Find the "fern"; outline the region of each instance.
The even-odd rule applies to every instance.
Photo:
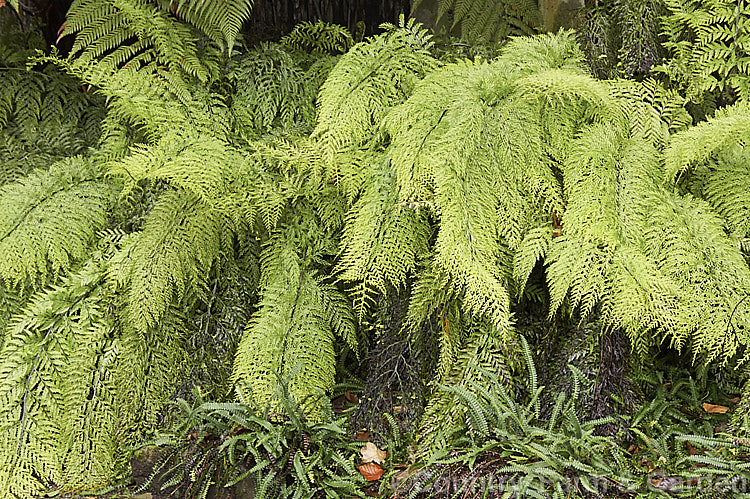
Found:
[[[436,25],[447,19],[450,24],[452,30],[457,29],[458,34],[473,43],[479,43],[502,40],[512,35],[528,35],[536,33],[543,25],[538,6],[534,2],[518,1],[500,1],[484,0],[480,1],[458,0],[439,0]],[[421,0],[414,3],[412,11],[421,4]]]
[[[301,22],[294,27],[291,32],[285,35],[280,41],[282,45],[296,49],[309,51],[315,54],[342,54],[347,52],[355,42],[350,32],[341,26],[330,24],[320,20],[315,23],[309,22]]]
[[[63,487],[92,487],[107,483],[116,472],[116,443],[113,439],[117,413],[116,392],[112,378],[112,362],[116,341],[113,318],[106,305],[109,295],[103,283],[104,274],[101,267],[100,256],[68,279],[64,285],[39,293],[9,327],[7,340],[3,347],[3,386],[1,390],[3,431],[0,458],[3,464],[0,485],[3,495],[14,497],[27,497],[31,494],[42,494],[52,484]]]
[[[212,40],[218,43],[222,43],[222,48],[227,51],[230,56],[235,45],[235,41],[243,24],[249,17],[253,4],[253,0],[242,0],[238,1],[226,0],[181,0],[175,3],[159,0],[160,7],[165,10],[171,10],[178,16],[199,29]]]
[[[48,172],[38,171],[16,183],[3,186],[0,207],[0,253],[0,277],[7,288],[30,285],[36,287],[47,284],[50,275],[59,275],[87,256],[96,231],[104,227],[107,221],[107,211],[113,201],[114,188],[100,179],[99,171],[83,158],[72,158],[53,165]]]
[[[296,124],[312,125],[315,118],[315,109],[314,102],[322,77],[315,72],[321,70],[326,74],[324,66],[327,60],[324,56],[305,72],[292,53],[285,51],[281,45],[264,44],[249,52],[238,59],[231,70],[230,77],[237,89],[232,101],[231,112],[237,120],[240,129],[244,128],[256,132],[266,132],[274,126],[291,127]]]
[[[361,321],[364,317],[374,293],[386,294],[388,285],[398,288],[406,287],[408,277],[416,270],[417,260],[426,254],[430,229],[425,213],[399,204],[396,199],[395,178],[387,162],[382,162],[379,175],[373,172],[359,199],[350,212],[342,239],[339,267],[342,279],[361,283],[361,288],[356,291],[357,301],[355,305]]]
[[[111,279],[128,289],[127,302],[123,317],[135,328],[142,332],[160,324],[171,303],[179,303],[190,289],[200,289],[206,286],[205,277],[221,250],[222,240],[222,220],[216,212],[211,210],[198,198],[187,193],[176,191],[171,191],[162,195],[152,210],[135,242],[114,258],[117,264],[111,272]]]
[[[713,0],[706,3],[680,0],[665,0],[669,12],[663,19],[663,30],[668,39],[664,44],[673,57],[658,69],[682,86],[689,99],[699,103],[712,96],[720,96],[730,102],[737,98],[747,101],[748,95],[749,55],[747,51],[747,25],[750,18],[750,7],[744,3],[725,0]]]
[[[311,136],[319,140],[328,162],[337,151],[353,146],[357,147],[363,144],[380,124],[388,108],[404,100],[415,81],[437,66],[437,62],[428,52],[432,42],[427,32],[411,19],[399,29],[393,27],[384,33],[356,45],[340,59],[321,88],[318,100],[319,113],[317,125]]]
[[[291,240],[276,239],[277,245],[266,249],[261,258],[265,283],[259,314],[245,333],[237,351],[234,380],[248,383],[249,392],[239,385],[243,397],[249,398],[251,393],[257,403],[264,406],[270,399],[277,371],[286,376],[300,363],[301,369],[298,375],[290,381],[290,394],[305,405],[314,414],[319,414],[320,409],[314,397],[319,389],[331,389],[334,381],[334,335],[341,337],[356,351],[356,340],[353,317],[346,301],[333,287],[319,280],[300,258]]]

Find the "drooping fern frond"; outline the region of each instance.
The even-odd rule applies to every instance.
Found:
[[[40,286],[49,282],[50,277],[66,271],[75,263],[87,257],[96,232],[107,224],[107,212],[114,200],[115,190],[112,185],[101,180],[101,174],[89,160],[79,157],[74,157],[54,164],[48,171],[37,171],[15,183],[7,184],[0,189],[0,278],[6,288],[22,285]]]
[[[415,271],[418,260],[425,257],[428,252],[428,240],[431,233],[426,212],[398,202],[394,175],[387,160],[382,162],[380,168],[372,173],[362,195],[349,213],[341,244],[341,258],[338,266],[342,279],[349,281],[359,281],[355,305],[361,321],[375,293],[386,294],[389,285],[399,289],[406,287],[408,277]]]
[[[38,294],[20,315],[15,318],[8,331],[8,337],[2,349],[2,381],[0,388],[2,430],[0,434],[0,490],[3,496],[23,498],[44,494],[49,487],[96,487],[108,483],[117,473],[115,456],[117,445],[113,439],[117,416],[116,389],[112,382],[112,361],[117,351],[113,317],[107,302],[111,297],[103,284],[104,274],[101,263],[95,259],[61,285]]]
[[[238,123],[240,130],[244,129],[254,132],[266,132],[273,126],[290,127],[298,123],[312,126],[315,116],[314,99],[318,90],[315,80],[309,79],[292,54],[283,49],[281,45],[271,44],[262,44],[238,59],[231,69],[230,78],[237,89],[232,100],[231,111]],[[306,88],[308,84],[312,84],[313,88]]]
[[[747,171],[747,138],[750,134],[750,110],[746,104],[740,103],[733,106],[719,110],[713,118],[690,129],[675,135],[669,147],[665,152],[666,169],[665,180],[669,183],[685,177],[701,197],[705,198],[727,221],[733,233],[740,237],[746,237],[750,232],[747,222],[750,206],[746,187],[750,178]]]
[[[429,54],[431,40],[427,32],[411,19],[399,28],[391,27],[385,32],[355,46],[341,58],[321,88],[318,100],[319,113],[317,125],[312,136],[319,140],[326,158],[331,158],[342,149],[362,145],[380,125],[386,110],[390,107],[403,101],[408,95],[414,82],[436,67],[438,62]]]
[[[176,2],[165,0],[158,0],[160,7],[166,11],[171,11],[200,30],[212,40],[222,44],[222,48],[231,56],[234,45],[243,23],[249,18],[253,4],[253,0],[180,0]]]
[[[167,131],[165,136],[160,138],[159,142],[152,147],[135,146],[131,149],[132,153],[122,160],[111,165],[110,173],[125,178],[131,185],[140,181],[160,179],[168,182],[174,186],[193,193],[206,203],[213,204],[217,201],[219,196],[226,192],[230,166],[242,162],[241,155],[217,136],[196,135],[193,131],[179,130]]]
[[[737,247],[727,238],[718,219],[703,202],[673,195],[660,186],[662,171],[650,146],[622,143],[614,131],[599,127],[582,136],[579,142],[581,149],[571,156],[566,178],[569,197],[563,234],[552,246],[548,277],[553,310],[567,297],[586,314],[598,303],[602,304],[601,312],[607,323],[621,327],[627,332],[636,351],[643,355],[652,344],[647,332],[656,328],[669,338],[673,347],[681,348],[688,344],[695,355],[703,360],[730,359],[749,341],[736,327],[748,320],[744,308],[738,307],[750,278],[750,274]],[[591,195],[597,193],[598,203],[592,203]],[[588,199],[584,203],[581,195],[585,192]]]
[[[126,247],[114,259],[118,263],[111,272],[111,278],[128,288],[124,317],[135,329],[142,333],[158,325],[171,305],[180,302],[190,290],[199,290],[205,286],[208,272],[222,248],[224,224],[221,214],[211,208],[200,198],[185,191],[171,190],[161,195],[151,211],[134,243]]]
[[[702,195],[711,205],[726,221],[732,233],[741,238],[746,238],[750,236],[750,157],[748,148],[746,146],[733,148],[729,147],[719,155],[716,161],[708,163],[707,168],[696,171],[696,176],[702,185]]]
[[[543,22],[541,17],[539,8],[536,3],[523,0],[482,0],[478,1],[466,0],[439,0],[436,24],[446,21],[450,24],[451,30],[473,43],[484,43],[503,40],[512,35],[530,35],[538,32],[542,27]],[[414,3],[413,10],[419,6],[421,0]]]
[[[718,111],[714,117],[708,121],[699,124],[674,137],[669,147],[665,152],[665,159],[666,165],[665,180],[670,183],[681,173],[692,166],[704,163],[719,151],[724,150],[736,144],[746,145],[747,138],[750,134],[750,105],[741,103]]]
[[[289,225],[284,231],[276,233],[261,257],[263,277],[260,310],[246,331],[238,348],[234,368],[234,379],[241,396],[255,401],[264,407],[270,400],[277,376],[297,372],[289,385],[290,394],[302,404],[306,411],[316,418],[321,406],[317,400],[323,390],[328,390],[333,386],[335,370],[334,337],[342,339],[353,351],[357,352],[357,340],[353,313],[348,298],[318,275],[313,266],[326,251],[325,239],[313,243],[309,236],[318,233],[309,214],[299,222]],[[304,245],[305,240],[311,242],[309,246]]]
[[[570,33],[556,37],[540,37],[533,42],[522,40],[513,41],[496,61],[489,63],[455,63],[435,71],[418,84],[412,96],[389,114],[386,123],[392,142],[388,150],[397,176],[400,198],[405,202],[428,205],[441,219],[436,241],[436,263],[445,269],[457,290],[464,294],[464,306],[473,313],[489,316],[500,327],[507,327],[512,269],[503,270],[502,258],[521,246],[526,231],[544,226],[551,212],[563,212],[563,198],[556,172],[574,130],[592,120],[606,120],[615,113],[608,101],[607,89],[576,69],[580,54]],[[538,258],[542,256],[538,246],[524,246],[524,268],[517,270],[521,288]]]
[[[60,36],[76,35],[71,52],[75,56],[74,63],[78,68],[98,62],[96,71],[100,74],[109,74],[123,68],[134,71],[153,65],[164,65],[173,73],[183,71],[205,82],[210,77],[207,69],[199,59],[194,35],[189,26],[179,22],[148,0],[117,1],[113,0],[76,0],[69,9],[65,26]]]

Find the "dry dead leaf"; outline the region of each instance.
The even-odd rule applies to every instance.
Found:
[[[387,451],[380,450],[375,444],[371,442],[367,442],[364,447],[361,448],[362,460],[363,464],[373,463],[382,464],[387,457]]]
[[[384,473],[384,469],[377,464],[373,463],[369,463],[358,466],[357,468],[364,478],[369,481],[374,481],[379,480]]]
[[[725,406],[706,403],[703,403],[702,406],[704,410],[708,413],[713,414],[724,414],[728,412],[729,408]]]
[[[733,404],[735,404],[739,403],[740,399],[740,397],[734,397],[728,400]]]

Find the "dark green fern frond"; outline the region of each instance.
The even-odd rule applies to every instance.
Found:
[[[306,74],[290,54],[279,45],[266,43],[261,45],[239,58],[232,67],[229,77],[237,89],[232,99],[231,111],[238,123],[240,128],[262,133],[266,132],[273,126],[289,127],[304,120],[312,120],[307,124],[311,126],[315,114],[314,97],[317,93],[317,88],[306,91],[307,79]]]
[[[532,1],[484,0],[439,0],[436,24],[447,19],[451,24],[451,30],[473,43],[484,43],[503,40],[512,35],[528,35],[536,33],[543,25],[539,9],[536,3]],[[422,1],[414,2],[413,10],[417,8]]]
[[[702,2],[695,0],[664,0],[669,13],[662,18],[662,27],[667,40],[664,44],[672,56],[658,69],[679,85],[691,101],[701,103],[717,98],[724,102],[731,103],[738,99],[747,100],[750,96],[750,51],[748,47],[750,32],[747,27],[750,20],[750,5],[732,0],[713,0]]]
[[[178,0],[177,2],[165,0],[158,0],[160,7],[166,11],[170,11],[199,29],[212,40],[222,44],[222,48],[231,56],[234,45],[243,23],[249,18],[253,5],[253,0]]]
[[[442,376],[436,377],[435,382],[444,385],[443,389],[436,385],[425,411],[418,433],[418,451],[423,458],[443,448],[456,437],[455,432],[460,431],[463,423],[477,432],[476,436],[487,435],[489,413],[478,403],[477,396],[482,397],[473,383],[478,377],[477,368],[493,373],[499,381],[510,384],[511,359],[514,353],[515,342],[508,343],[505,335],[486,324],[476,323],[462,324],[458,317],[452,316],[450,327],[445,333],[451,337],[448,341],[457,343],[462,342],[465,346],[458,347],[454,353],[446,358],[445,352],[441,352],[442,362],[447,362],[447,367]],[[474,400],[473,408],[468,408],[460,402]]]
[[[0,188],[0,277],[6,287],[31,285],[38,286],[50,281],[50,275],[57,275],[69,269],[72,265],[88,256],[95,232],[107,224],[107,212],[114,200],[115,190],[112,185],[100,180],[100,172],[86,159],[75,157],[55,164],[47,171],[37,171],[19,181]]]
[[[73,63],[79,68],[95,64],[98,73],[111,73],[123,68],[133,72],[153,64],[164,65],[173,73],[182,71],[205,82],[209,79],[209,72],[198,57],[194,34],[188,25],[181,23],[147,0],[137,0],[118,2],[111,0],[76,0],[69,9],[65,26],[61,36],[75,35],[75,41],[70,53],[76,56]]]
[[[630,130],[631,136],[641,136],[653,144],[656,148],[662,149],[667,145],[671,134],[684,130],[692,124],[692,119],[685,108],[686,100],[674,90],[667,90],[653,79],[647,79],[641,82],[626,80],[618,80],[611,83],[611,94],[616,97],[624,114],[630,121]]]
[[[280,40],[280,44],[299,50],[309,51],[314,54],[329,54],[334,55],[346,53],[354,43],[351,33],[343,26],[332,24],[320,20],[314,23],[306,21],[298,24],[291,31]]]

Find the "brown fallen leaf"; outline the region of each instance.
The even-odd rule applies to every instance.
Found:
[[[362,459],[362,464],[373,463],[382,464],[386,460],[387,456],[387,451],[380,450],[375,444],[371,442],[367,442],[361,449]]]
[[[359,441],[368,441],[369,439],[369,431],[365,429],[358,431],[355,437]]]
[[[688,450],[689,455],[697,455],[702,454],[701,452],[696,450],[691,444],[689,441],[685,441],[686,446]]]
[[[375,481],[380,479],[384,473],[384,469],[377,464],[373,463],[369,463],[358,466],[357,468],[364,478],[369,481]]]
[[[740,399],[740,397],[734,397],[728,400],[733,404],[735,404],[739,403]]]
[[[705,411],[710,414],[724,414],[728,412],[729,408],[725,406],[706,403],[703,403],[702,406]]]

